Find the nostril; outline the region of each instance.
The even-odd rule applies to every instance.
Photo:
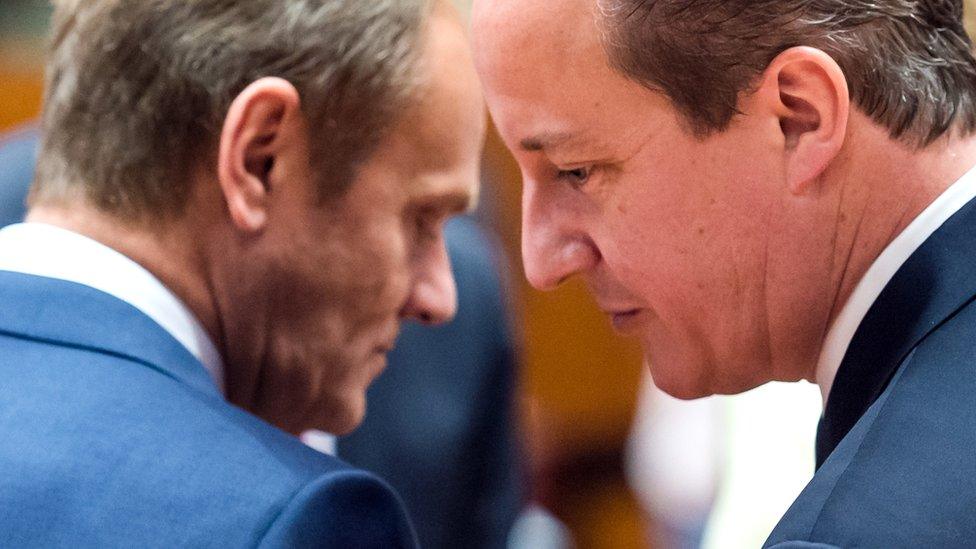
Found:
[[[433,315],[429,312],[423,312],[419,314],[419,319],[422,323],[427,324],[432,324],[434,321]]]

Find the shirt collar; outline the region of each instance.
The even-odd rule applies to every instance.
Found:
[[[816,369],[816,381],[820,388],[825,405],[839,368],[857,329],[874,302],[899,269],[918,248],[955,213],[976,197],[976,168],[972,168],[945,191],[920,214],[887,246],[873,263],[859,282],[829,329],[819,357]]]
[[[68,230],[40,223],[24,223],[9,226],[0,230],[0,270],[4,270],[74,282],[102,291],[130,304],[148,316],[169,333],[203,364],[221,393],[224,385],[222,360],[214,344],[199,321],[185,305],[151,273],[134,261],[118,252],[94,240]]]

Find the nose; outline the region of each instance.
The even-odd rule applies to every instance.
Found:
[[[526,276],[532,286],[537,289],[546,291],[554,289],[562,282],[575,274],[587,271],[598,263],[600,256],[596,247],[580,226],[580,215],[564,200],[552,193],[542,196],[536,185],[526,180],[523,193],[522,253]]]
[[[455,316],[457,307],[457,291],[448,254],[442,237],[436,245],[431,246],[416,258],[414,280],[408,299],[402,311],[401,316],[414,319],[425,324],[441,324],[449,321]]]

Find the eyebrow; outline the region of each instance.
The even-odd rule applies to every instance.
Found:
[[[523,150],[531,152],[542,151],[563,145],[576,138],[573,134],[566,132],[548,132],[520,140],[520,145]]]
[[[429,198],[423,201],[423,208],[429,210],[435,210],[448,213],[450,215],[469,213],[473,212],[477,206],[477,197],[471,193],[460,191]]]

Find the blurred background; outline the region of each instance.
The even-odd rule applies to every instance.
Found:
[[[492,132],[485,152],[484,177],[486,200],[478,219],[502,252],[493,256],[499,264],[511,317],[517,367],[514,388],[505,385],[514,409],[510,435],[521,467],[517,476],[519,519],[505,538],[509,547],[660,548],[708,547],[721,548],[758,547],[813,473],[813,436],[820,411],[820,391],[808,384],[772,384],[743,395],[686,403],[667,398],[652,387],[637,347],[615,337],[605,317],[597,309],[578,280],[546,295],[530,289],[524,279],[519,261],[520,179],[518,168]],[[50,8],[46,0],[1,0],[0,5],[0,135],[19,134],[35,122],[41,107],[45,34]],[[485,542],[486,533],[469,533],[470,538],[444,547],[498,545]],[[363,437],[350,455],[370,454],[370,439]],[[972,11],[967,0],[967,21],[972,30]],[[466,13],[466,2],[458,0],[459,7]],[[466,488],[475,493],[480,485]]]

